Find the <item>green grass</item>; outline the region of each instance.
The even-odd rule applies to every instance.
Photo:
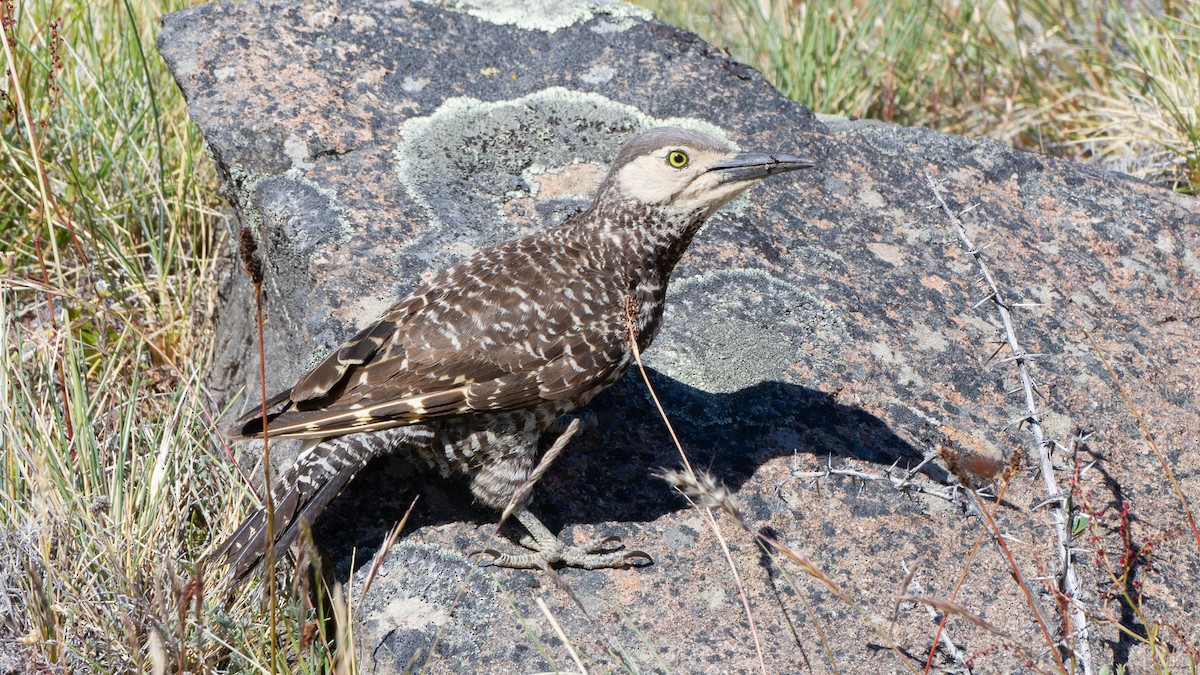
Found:
[[[692,29],[740,59],[759,68],[780,90],[818,112],[928,126],[952,133],[989,136],[1022,148],[1103,164],[1194,195],[1200,182],[1200,81],[1194,64],[1200,63],[1200,3],[1165,2],[1156,10],[1131,1],[1055,0],[933,2],[929,0],[833,0],[824,3],[772,0],[638,0],[667,21]]]
[[[215,415],[203,394],[202,377],[211,347],[210,322],[214,293],[213,258],[222,228],[216,176],[171,76],[153,46],[160,14],[183,7],[183,3],[64,3],[39,0],[19,3],[4,17],[4,93],[0,108],[0,241],[5,242],[0,262],[0,444],[0,561],[16,591],[17,615],[0,624],[0,643],[19,641],[38,662],[110,672],[148,669],[158,663],[203,669],[265,663],[265,622],[251,588],[228,601],[189,583],[193,565],[209,545],[210,524],[231,521],[242,506],[223,450],[209,435]],[[327,658],[318,641],[299,651],[296,641],[313,612],[292,602],[279,626],[285,644],[315,671]]]
[[[5,14],[3,97],[0,103],[0,308],[0,568],[15,585],[14,614],[0,623],[0,644],[18,642],[42,664],[89,666],[100,671],[190,668],[197,671],[270,669],[267,617],[254,584],[228,598],[189,584],[193,564],[240,515],[243,500],[221,444],[213,439],[213,410],[203,392],[203,374],[210,358],[215,252],[226,250],[217,178],[171,77],[153,47],[159,16],[185,4],[172,0],[112,4],[29,0]],[[911,2],[837,2],[822,6],[753,0],[714,0],[703,9],[683,0],[649,3],[667,19],[696,30],[761,69],[785,92],[821,112],[875,117],[1000,138],[1018,146],[1103,162],[1194,193],[1198,181],[1200,8],[1194,3],[1134,16],[1117,4],[1024,2],[1016,20],[1005,3],[946,5]],[[300,637],[322,622],[298,599],[283,606],[277,669],[311,672],[335,667],[321,636]]]

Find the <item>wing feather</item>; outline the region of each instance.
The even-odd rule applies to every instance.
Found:
[[[570,278],[547,279],[546,251],[521,250],[520,242],[508,242],[491,251],[483,262],[457,266],[438,275],[299,378],[294,388],[275,399],[280,409],[268,415],[268,435],[283,438],[319,438],[412,424],[434,419],[485,412],[520,409],[553,401],[590,399],[598,384],[608,385],[630,362],[622,314],[625,298],[594,295],[607,285],[572,268],[572,261],[559,261],[552,269],[573,270]],[[582,323],[571,311],[571,299],[583,293],[581,284],[589,288],[593,322]],[[261,417],[254,411],[238,421],[233,432],[241,438],[261,435]],[[596,320],[597,311],[608,320]]]
[[[345,378],[350,369],[368,362],[379,353],[380,349],[395,333],[397,326],[396,322],[388,318],[384,318],[369,326],[356,335],[299,378],[292,390],[291,399],[298,403],[321,399],[329,395]]]

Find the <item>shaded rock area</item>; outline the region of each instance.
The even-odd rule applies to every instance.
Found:
[[[1172,648],[1196,645],[1200,559],[1176,498],[1095,348],[1105,355],[1193,502],[1200,502],[1197,402],[1200,263],[1200,205],[1122,175],[1009,149],[998,143],[870,122],[819,118],[698,37],[658,23],[633,6],[604,2],[435,4],[261,0],[211,4],[165,17],[159,45],[209,146],[241,223],[265,239],[269,390],[278,390],[434,271],[488,244],[556,223],[583,207],[622,140],[638,130],[667,123],[705,129],[741,146],[813,155],[821,168],[765,184],[715,216],[675,272],[662,334],[647,355],[651,380],[691,457],[733,490],[750,524],[792,544],[829,575],[878,627],[790,562],[769,559],[727,517],[717,517],[746,589],[767,671],[893,672],[924,664],[937,624],[925,606],[895,602],[905,592],[948,601],[965,565],[971,571],[955,602],[1011,636],[1044,668],[1053,662],[1027,605],[992,537],[966,561],[983,524],[961,502],[843,476],[797,477],[830,466],[884,475],[892,464],[913,465],[942,445],[996,457],[1033,450],[1028,429],[1011,423],[1027,415],[1011,353],[996,350],[1004,328],[974,265],[926,182],[928,173],[962,220],[1013,307],[1016,331],[1032,362],[1047,437],[1066,445],[1077,430],[1090,431],[1076,501],[1104,511],[1099,528],[1081,532],[1079,566],[1096,662],[1149,667],[1149,649],[1105,621],[1116,618],[1145,631],[1112,595],[1113,581],[1096,561],[1101,546],[1111,566],[1122,552],[1116,512],[1129,503],[1134,547],[1153,541],[1152,555],[1135,566],[1147,620],[1164,622]],[[703,517],[651,474],[680,462],[639,376],[633,372],[590,405],[589,425],[541,484],[533,507],[551,525],[584,537],[614,534],[654,557],[654,565],[638,569],[558,572],[579,605],[545,572],[471,569],[466,552],[512,543],[490,539],[495,515],[472,508],[462,487],[414,477],[397,459],[371,465],[316,526],[316,537],[360,593],[366,572],[349,564],[369,559],[416,494],[421,496],[402,541],[388,554],[361,605],[354,635],[361,665],[383,674],[426,663],[431,672],[536,672],[577,666],[538,602],[540,598],[584,663],[597,670],[742,672],[758,670],[754,638],[722,549]],[[1042,478],[1025,469],[1011,482],[996,516],[1035,591],[1056,566]],[[219,315],[217,361],[208,384],[223,399],[257,387],[249,284],[232,270]],[[1028,668],[1020,652],[977,625],[952,617],[945,633],[979,669],[1006,672]],[[950,478],[936,467],[913,481],[934,490]],[[1059,484],[1072,482],[1072,458],[1058,453]],[[934,665],[957,667],[949,651],[940,649]]]

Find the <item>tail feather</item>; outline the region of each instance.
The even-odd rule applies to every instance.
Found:
[[[320,442],[302,451],[296,461],[283,475],[271,491],[274,505],[273,545],[276,558],[282,555],[298,536],[303,523],[311,524],[359,471],[379,453],[380,447],[376,439],[364,435],[340,437]],[[265,555],[267,548],[267,512],[265,506],[253,512],[217,550],[211,558],[229,562],[231,577],[241,581]]]

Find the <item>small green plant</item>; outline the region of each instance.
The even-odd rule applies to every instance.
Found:
[[[1093,551],[1094,563],[1107,583],[1094,619],[1098,623],[1115,627],[1122,639],[1145,646],[1158,673],[1195,672],[1200,660],[1200,635],[1194,626],[1182,627],[1156,620],[1146,606],[1142,581],[1154,570],[1156,549],[1169,539],[1186,535],[1182,530],[1162,533],[1154,537],[1145,536],[1135,537],[1133,533],[1133,505],[1125,500],[1113,508],[1105,508],[1095,504],[1093,498],[1080,487],[1078,457],[1072,498],[1080,505],[1080,511],[1087,516],[1084,540]],[[1125,672],[1126,665],[1116,665],[1116,673]]]

